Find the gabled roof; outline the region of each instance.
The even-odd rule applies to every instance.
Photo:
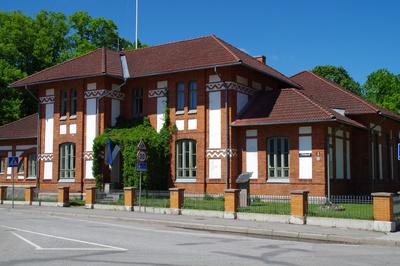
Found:
[[[0,126],[0,140],[16,139],[20,139],[37,138],[37,136],[38,114],[36,113],[16,121]]]
[[[394,113],[376,105],[366,100],[333,82],[310,71],[303,71],[291,77],[293,81],[301,85],[303,89],[301,91],[309,97],[332,109],[343,109],[346,115],[375,114],[381,114],[396,120],[400,120],[400,116]]]
[[[59,80],[105,75],[109,75],[123,78],[123,72],[120,57],[124,53],[127,62],[130,78],[148,76],[201,69],[235,65],[243,65],[279,80],[282,87],[293,87],[300,88],[300,86],[281,73],[266,65],[240,50],[218,38],[214,35],[176,42],[128,51],[122,53],[102,48],[87,54],[46,69],[30,76],[26,78],[13,83],[9,87],[17,87]]]
[[[43,70],[11,84],[9,87],[19,87],[27,85],[31,85],[55,81],[79,78],[106,75],[122,77],[122,69],[120,57],[120,53],[103,48],[101,48],[87,54],[80,56]]]
[[[289,89],[273,90],[259,93],[247,104],[245,108],[232,123],[232,126],[253,126],[279,124],[309,123],[318,122],[333,122],[335,121],[357,127],[365,128],[363,125],[340,114],[329,108],[327,108],[317,103],[302,93],[298,89],[290,88]]]

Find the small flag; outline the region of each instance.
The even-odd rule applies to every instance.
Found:
[[[109,137],[108,140],[108,160],[109,168],[111,171],[115,158],[119,152],[120,151],[120,147],[113,142]]]

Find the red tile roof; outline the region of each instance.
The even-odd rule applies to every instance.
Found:
[[[266,75],[274,77],[280,81],[282,87],[300,87],[300,86],[279,72],[255,59],[249,55],[227,43],[213,35],[209,36],[144,48],[123,52],[126,56],[130,77],[137,77],[171,73],[198,69],[232,65],[242,65],[256,70]],[[123,76],[119,52],[112,51],[103,48],[54,66],[11,84],[10,87],[16,87],[58,80],[78,78],[101,75],[110,75],[119,77]]]
[[[38,114],[36,113],[16,121],[0,126],[0,140],[17,139],[37,138],[37,132]]]
[[[17,87],[60,80],[95,76],[106,75],[121,77],[122,75],[122,70],[119,52],[113,51],[103,48],[101,48],[89,53],[48,68],[34,74],[11,84],[10,87]]]
[[[370,114],[381,113],[394,119],[400,120],[400,116],[376,105],[371,103],[359,96],[333,82],[314,73],[309,71],[303,71],[291,77],[291,79],[303,87],[301,91],[309,97],[332,109],[342,109],[345,111],[345,115],[351,115]]]
[[[288,89],[276,90],[261,92],[254,97],[247,105],[245,109],[237,117],[232,124],[232,126],[240,126],[281,124],[304,123],[331,121],[336,121],[358,127],[365,128],[361,124],[315,102],[302,93],[298,89],[290,88]]]

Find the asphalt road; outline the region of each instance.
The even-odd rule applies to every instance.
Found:
[[[400,257],[400,249],[396,247],[390,247],[378,246],[296,242],[284,240],[275,240],[236,235],[214,233],[167,227],[162,225],[137,223],[132,221],[102,218],[65,217],[14,212],[9,212],[6,208],[0,209],[0,265],[157,265],[325,265],[399,265]]]

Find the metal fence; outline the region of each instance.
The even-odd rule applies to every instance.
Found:
[[[184,202],[182,208],[185,209],[208,210],[223,211],[224,211],[224,194],[195,194],[185,193],[184,196]]]
[[[240,194],[240,196],[238,212],[257,213],[273,214],[290,215],[291,211],[291,196],[263,195],[251,195],[251,196],[244,194]]]
[[[330,198],[326,197],[309,197],[308,201],[307,216],[325,217],[340,218],[356,219],[373,220],[373,200],[372,196],[346,195],[332,195]]]
[[[138,190],[137,190],[135,194],[135,206],[143,206],[152,207],[165,208],[169,208],[170,206],[170,192],[168,191],[142,191],[141,196],[140,194]]]

